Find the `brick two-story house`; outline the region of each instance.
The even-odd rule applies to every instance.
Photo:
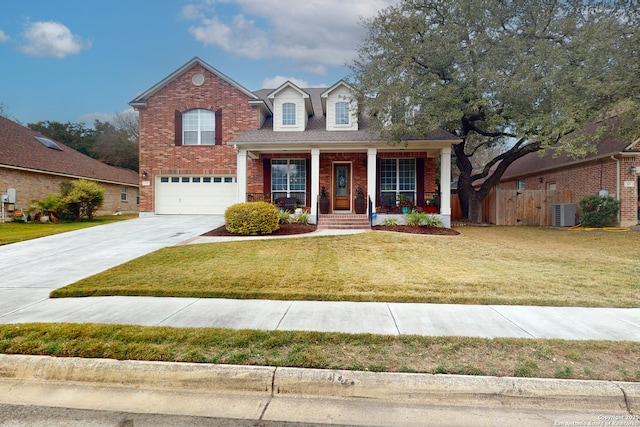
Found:
[[[140,113],[140,214],[221,214],[231,204],[251,200],[291,203],[307,209],[315,221],[320,192],[324,186],[329,197],[331,213],[354,212],[354,200],[359,187],[379,214],[394,214],[397,194],[406,195],[419,209],[437,193],[436,159],[440,158],[442,167],[439,188],[441,194],[439,214],[446,224],[450,224],[450,165],[451,145],[460,141],[454,135],[438,129],[425,138],[416,138],[391,147],[384,138],[368,130],[367,116],[359,112],[352,88],[342,80],[328,88],[300,88],[289,81],[274,89],[248,90],[198,58],[194,58],[129,103]]]

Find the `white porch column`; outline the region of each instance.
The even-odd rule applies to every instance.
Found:
[[[239,203],[246,202],[247,184],[247,153],[246,149],[240,149],[237,153],[237,173],[236,177],[237,181],[237,202]]]
[[[440,162],[441,171],[440,176],[440,188],[441,192],[440,199],[440,213],[445,226],[450,227],[451,225],[451,157],[451,147],[446,147],[441,149]]]
[[[371,199],[373,205],[373,209],[375,210],[376,204],[377,184],[376,180],[377,172],[377,163],[376,159],[377,155],[377,148],[369,148],[367,152],[367,190],[368,194]]]
[[[320,158],[320,150],[317,148],[312,148],[311,151],[311,215],[315,217],[317,210],[317,204],[319,192],[319,180]]]

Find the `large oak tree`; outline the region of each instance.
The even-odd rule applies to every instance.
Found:
[[[463,142],[453,147],[456,164],[459,170],[458,186],[463,216],[479,222],[481,202],[512,162],[524,155],[551,147],[578,157],[593,148],[588,138],[562,138],[589,123],[603,119],[618,111],[638,110],[640,99],[640,13],[637,0],[598,0],[404,0],[364,22],[367,32],[358,49],[358,57],[352,65],[354,84],[361,96],[361,106],[372,115],[373,129],[385,133],[391,143],[399,142],[409,135],[425,135],[437,126],[458,135]],[[471,159],[477,152],[502,146],[499,154],[487,161],[483,168],[474,170]],[[471,184],[478,180],[483,183],[476,188]]]

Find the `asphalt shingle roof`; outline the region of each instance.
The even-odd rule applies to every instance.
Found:
[[[536,152],[528,154],[513,162],[508,168],[502,178],[504,180],[535,173],[540,171],[552,169],[575,163],[584,162],[625,152],[636,152],[640,151],[640,144],[633,144],[639,135],[631,136],[631,141],[627,139],[621,138],[618,133],[610,131],[619,125],[618,121],[614,120],[607,125],[609,129],[597,142],[597,151],[589,154],[581,158],[573,158],[564,153],[554,157],[554,148],[548,149],[542,157]],[[584,130],[579,132],[591,134],[595,132],[598,127],[603,123],[599,122],[586,126]]]
[[[108,165],[83,154],[57,141],[53,141],[63,150],[50,149],[35,138],[37,136],[44,137],[39,133],[3,117],[0,117],[0,167],[7,166],[29,170],[69,176],[119,184],[138,185],[138,174],[134,171]]]
[[[367,116],[363,114],[358,119],[359,130],[344,131],[326,131],[326,118],[323,114],[321,96],[328,88],[306,88],[302,90],[310,95],[314,114],[308,118],[306,130],[298,132],[273,132],[273,117],[269,117],[259,129],[246,131],[233,140],[229,144],[258,143],[302,143],[307,142],[322,143],[339,142],[350,143],[377,141],[383,140],[379,135],[372,133],[369,129]],[[453,143],[459,141],[458,137],[441,129],[436,129],[425,138],[415,138],[416,140],[451,141]],[[253,92],[273,110],[272,104],[267,96],[275,89],[262,89]]]

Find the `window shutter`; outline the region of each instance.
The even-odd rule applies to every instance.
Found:
[[[174,122],[175,132],[175,146],[179,146],[183,145],[182,118],[182,114],[179,110],[175,110],[175,118]]]
[[[416,186],[417,200],[416,206],[424,206],[425,196],[424,192],[425,190],[425,158],[416,158]]]
[[[263,192],[266,194],[271,192],[271,159],[263,159]]]
[[[215,145],[222,145],[222,111],[223,110],[219,109],[215,111]]]
[[[307,206],[311,206],[311,199],[310,201],[311,193],[311,159],[307,157],[306,162],[306,188],[305,190],[308,196],[306,197],[307,201]]]

